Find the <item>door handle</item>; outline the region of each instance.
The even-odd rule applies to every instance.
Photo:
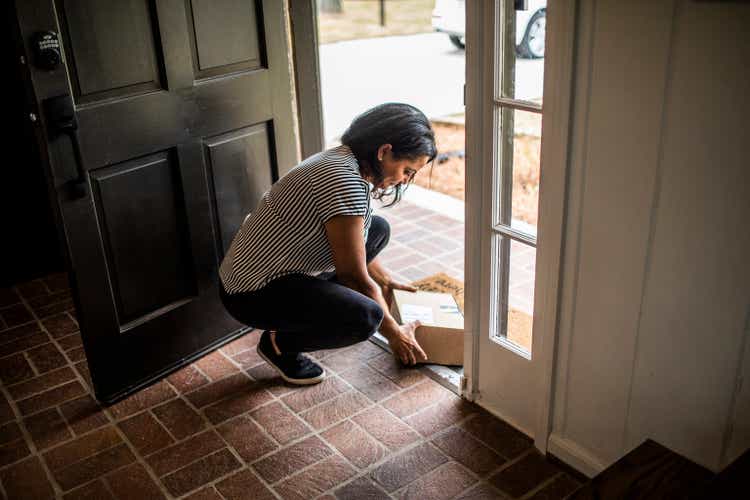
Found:
[[[73,152],[76,169],[76,176],[66,182],[72,199],[79,199],[86,196],[86,179],[78,136],[78,124],[72,97],[68,94],[47,98],[43,103],[49,135],[51,139],[66,135],[70,141]]]

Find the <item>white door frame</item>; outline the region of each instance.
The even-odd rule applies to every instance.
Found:
[[[577,0],[553,0],[547,7],[545,72],[542,126],[540,192],[532,349],[535,360],[535,379],[529,387],[529,395],[536,403],[536,420],[529,429],[507,418],[508,422],[534,438],[536,447],[543,452],[547,452],[547,441],[551,430],[555,356],[561,282],[561,270],[568,162],[577,6]],[[488,311],[490,296],[485,275],[490,272],[487,262],[489,244],[488,231],[492,204],[485,193],[486,183],[492,179],[495,154],[494,107],[495,23],[494,1],[466,2],[466,151],[467,155],[466,168],[465,325],[464,396],[481,404],[478,391],[480,335],[489,335],[489,317],[483,318],[483,311]],[[486,408],[491,412],[503,418],[502,408]]]

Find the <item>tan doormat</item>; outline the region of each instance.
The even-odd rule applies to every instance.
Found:
[[[412,285],[423,291],[449,293],[454,297],[458,306],[462,313],[464,312],[464,288],[462,282],[451,277],[444,273],[439,273],[432,276],[413,282]]]
[[[452,294],[456,301],[462,313],[464,312],[464,283],[451,277],[444,273],[439,273],[414,282],[411,284],[422,291],[440,292]],[[509,310],[507,339],[517,344],[524,349],[531,353],[532,337],[532,328],[533,318],[524,312],[512,307]]]

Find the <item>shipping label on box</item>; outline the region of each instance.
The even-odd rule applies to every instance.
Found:
[[[421,291],[415,293],[399,290],[394,290],[394,298],[392,312],[396,320],[403,324],[418,320],[423,324],[415,332],[416,339],[429,359],[425,362],[446,365],[463,365],[463,339],[464,327],[463,316],[453,296],[446,293],[425,292]]]

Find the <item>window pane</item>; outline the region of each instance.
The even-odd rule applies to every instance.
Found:
[[[495,235],[496,274],[497,279],[495,284],[499,307],[495,315],[497,322],[496,334],[512,342],[525,351],[531,354],[532,346],[532,331],[536,250],[530,246],[507,238],[501,235]]]
[[[501,4],[506,4],[507,20],[507,38],[501,46],[507,49],[498,62],[497,66],[500,73],[497,81],[501,84],[497,94],[504,97],[542,103],[546,23],[546,0],[526,0],[526,10],[514,10],[514,0],[501,0]]]
[[[501,122],[498,128],[500,136],[498,139],[499,151],[495,188],[496,210],[496,224],[503,224],[536,238],[538,211],[540,168],[541,127],[542,114],[503,108],[500,112]],[[512,134],[504,132],[512,130]]]

